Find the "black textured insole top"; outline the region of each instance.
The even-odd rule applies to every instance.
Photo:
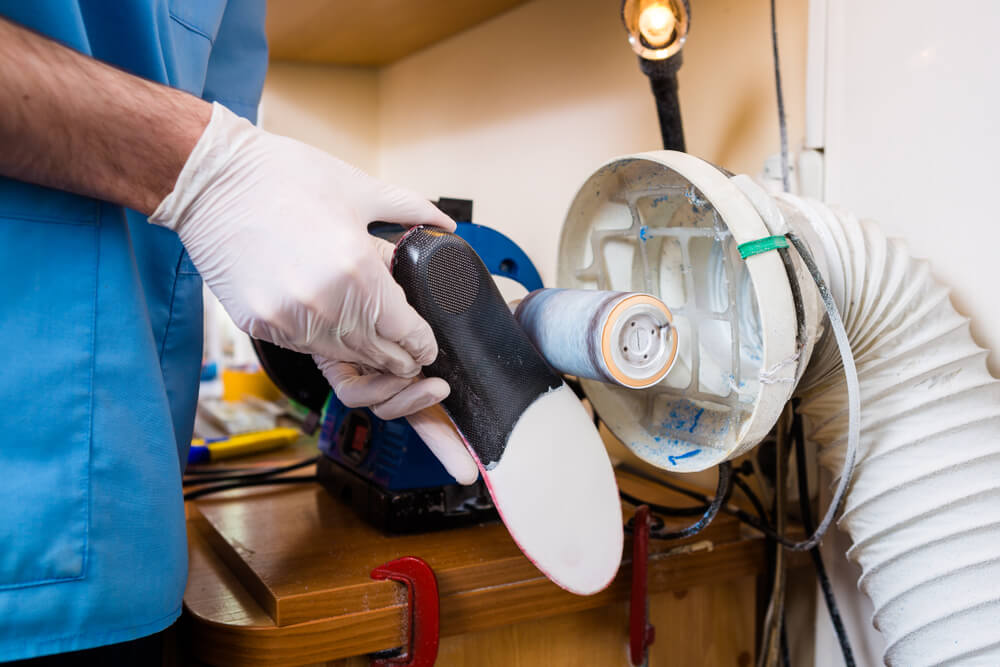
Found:
[[[444,378],[452,389],[443,405],[485,467],[489,469],[501,460],[512,429],[521,415],[540,395],[560,386],[563,381],[546,363],[515,320],[483,262],[471,247],[457,235],[419,226],[410,231],[398,242],[392,268],[393,276],[402,287],[410,304],[429,324],[437,339],[439,353],[435,361],[424,369],[426,376]]]

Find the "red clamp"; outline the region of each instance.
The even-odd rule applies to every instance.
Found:
[[[650,508],[646,505],[641,505],[636,509],[633,520],[633,548],[629,627],[629,656],[631,664],[635,667],[648,665],[648,647],[655,641],[655,629],[648,621],[648,590],[647,585],[649,536],[651,524]]]
[[[437,658],[439,639],[439,596],[435,574],[430,566],[422,559],[410,555],[386,563],[374,569],[371,573],[371,578],[378,580],[389,579],[403,583],[407,586],[408,634],[408,642],[402,654],[392,657],[374,657],[371,662],[372,667],[432,667]]]

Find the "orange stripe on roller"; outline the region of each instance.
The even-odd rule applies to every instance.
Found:
[[[638,294],[627,297],[616,304],[609,314],[602,329],[601,346],[602,354],[605,364],[609,371],[616,380],[625,386],[638,389],[649,387],[660,381],[670,369],[676,357],[678,348],[678,337],[674,328],[672,314],[668,308],[659,300],[648,295]],[[656,374],[648,378],[640,379],[634,379],[628,376],[618,367],[613,358],[611,337],[614,324],[621,316],[623,311],[633,306],[643,304],[653,306],[664,314],[671,325],[672,349],[664,364]]]

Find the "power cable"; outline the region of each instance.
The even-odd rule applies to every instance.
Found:
[[[319,456],[315,456],[283,466],[268,468],[262,470],[246,469],[234,469],[234,468],[185,474],[197,474],[196,478],[184,479],[183,486],[190,486],[232,481],[261,479],[281,474],[313,465],[319,461]],[[239,471],[246,470],[252,471],[241,474],[224,474],[231,472]],[[214,475],[210,472],[223,473]]]
[[[318,479],[314,474],[309,476],[298,476],[267,478],[247,479],[235,482],[219,484],[196,489],[188,492],[184,494],[184,501],[193,500],[211,494],[234,489],[255,486],[292,484],[308,483],[318,481]]]
[[[780,135],[782,184],[785,192],[791,192],[787,124],[784,103],[779,58],[775,0],[770,0],[770,16],[773,60]]]
[[[722,507],[727,501],[731,493],[732,466],[728,460],[718,466],[718,482],[715,496],[710,503],[699,520],[687,527],[678,531],[667,532],[663,533],[656,530],[650,530],[650,538],[662,540],[670,540],[686,538],[699,533],[713,521]]]
[[[834,594],[818,545],[809,551],[824,600],[839,643],[846,667],[856,667],[851,645]],[[807,533],[813,530],[812,510],[810,505],[805,455],[805,440],[802,416],[796,411],[792,424],[795,442],[796,467],[800,510],[803,525]]]

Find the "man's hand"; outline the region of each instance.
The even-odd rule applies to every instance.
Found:
[[[406,416],[410,424],[447,470],[459,483],[467,485],[475,482],[479,475],[478,467],[463,439],[440,403],[449,393],[449,385],[441,378],[417,378],[405,379],[340,362],[333,362],[317,357],[313,357],[333,388],[339,400],[348,407],[368,406],[376,416],[382,419],[393,419]]]
[[[409,305],[402,290],[393,280],[385,264],[393,246],[368,234],[366,225],[375,220],[413,224],[429,224],[453,231],[454,223],[425,199],[377,180],[313,147],[260,130],[216,103],[209,124],[184,166],[174,188],[149,219],[176,231],[204,280],[240,328],[257,338],[334,361],[353,363],[404,378],[414,377],[437,356],[437,345],[429,326]]]

